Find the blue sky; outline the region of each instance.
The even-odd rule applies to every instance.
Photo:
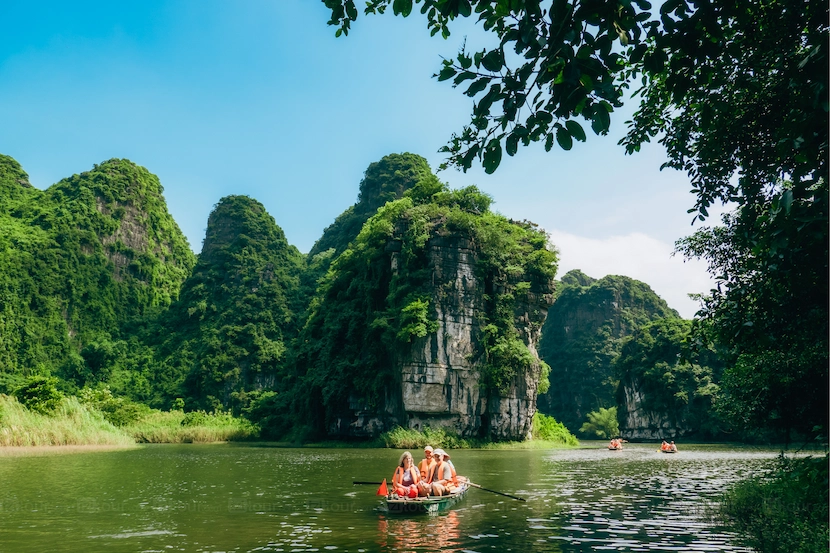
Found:
[[[444,158],[437,151],[467,120],[473,102],[459,91],[430,77],[440,68],[441,57],[453,57],[465,38],[476,50],[492,41],[469,22],[461,22],[448,40],[429,36],[423,19],[382,16],[360,17],[348,37],[335,38],[323,3],[313,0],[85,2],[28,2],[13,0],[5,3],[0,40],[0,152],[18,160],[39,189],[110,158],[128,158],[160,176],[169,208],[196,253],[200,250],[208,215],[220,197],[244,193],[262,202],[298,249],[307,252],[335,217],[356,201],[359,183],[367,166],[390,152],[414,152],[427,158],[435,170]],[[624,132],[627,110],[613,115],[610,137],[590,136],[569,152],[532,146],[503,161],[494,176],[477,169],[462,173],[449,169],[438,176],[454,188],[475,184],[495,198],[494,209],[509,217],[532,220],[547,230],[560,253],[560,274],[577,267],[597,279],[607,274],[622,274],[645,281],[685,317],[692,317],[698,305],[686,296],[712,287],[703,264],[671,256],[674,241],[695,231],[686,210],[695,204],[685,174],[658,168],[665,158],[663,149],[655,144],[630,157],[615,143]]]

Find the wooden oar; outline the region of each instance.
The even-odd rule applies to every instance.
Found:
[[[526,499],[508,494],[483,487],[470,481],[467,481],[467,484],[482,490],[508,497],[515,500],[526,502]]]

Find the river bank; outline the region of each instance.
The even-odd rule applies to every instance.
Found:
[[[76,447],[85,448],[106,447],[129,447],[141,443],[207,443],[249,439],[257,436],[257,428],[246,420],[223,412],[207,413],[199,411],[187,413],[180,410],[162,411],[145,407],[134,416],[126,420],[117,413],[103,411],[72,396],[62,398],[53,409],[43,412],[28,408],[17,401],[14,397],[0,394],[0,448],[23,448],[54,447]],[[124,424],[113,424],[120,421]]]
[[[107,389],[74,396],[57,398],[49,409],[23,405],[13,396],[0,394],[0,447],[93,446],[129,446],[138,443],[204,443],[257,441],[260,435],[259,428],[246,419],[227,412],[182,411],[177,409],[163,411],[113,397]],[[532,440],[503,442],[472,438],[462,438],[442,429],[425,429],[420,431],[398,427],[375,438],[357,442],[353,440],[294,440],[283,442],[266,442],[271,447],[369,448],[420,449],[427,445],[452,449],[547,449],[578,446],[579,442],[565,427],[550,417],[537,413],[533,420]]]
[[[132,443],[134,444],[120,445],[111,444],[103,445],[51,445],[29,446],[0,446],[0,458],[5,457],[22,457],[87,453],[132,449],[140,447],[140,444]]]

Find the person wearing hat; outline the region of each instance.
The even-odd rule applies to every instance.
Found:
[[[436,463],[431,472],[428,480],[430,491],[430,495],[439,496],[450,494],[453,487],[453,472],[449,463],[444,460],[447,455],[441,448],[434,450],[433,455],[436,459]]]
[[[421,477],[418,483],[418,495],[424,497],[428,496],[431,490],[428,479],[430,474],[436,463],[436,460],[433,454],[433,450],[432,446],[428,445],[424,447],[424,454],[425,458],[419,463],[418,467]]]
[[[445,462],[449,467],[451,471],[451,478],[447,485],[447,486],[452,493],[458,486],[458,478],[456,470],[448,452],[444,451],[443,458]],[[461,477],[462,479],[465,477]]]
[[[433,450],[432,446],[428,445],[424,447],[424,459],[419,463],[418,467],[420,474],[422,480],[426,479],[428,475],[430,470],[435,464],[435,460],[433,457]]]

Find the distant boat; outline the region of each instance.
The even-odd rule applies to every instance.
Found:
[[[470,487],[465,483],[461,483],[457,490],[450,494],[443,496],[435,496],[411,498],[401,498],[396,495],[390,494],[384,500],[386,510],[391,514],[430,514],[439,513],[447,510],[463,499]]]
[[[622,450],[624,448],[620,445],[621,446],[610,446],[609,444],[608,448],[609,450],[614,451]]]

